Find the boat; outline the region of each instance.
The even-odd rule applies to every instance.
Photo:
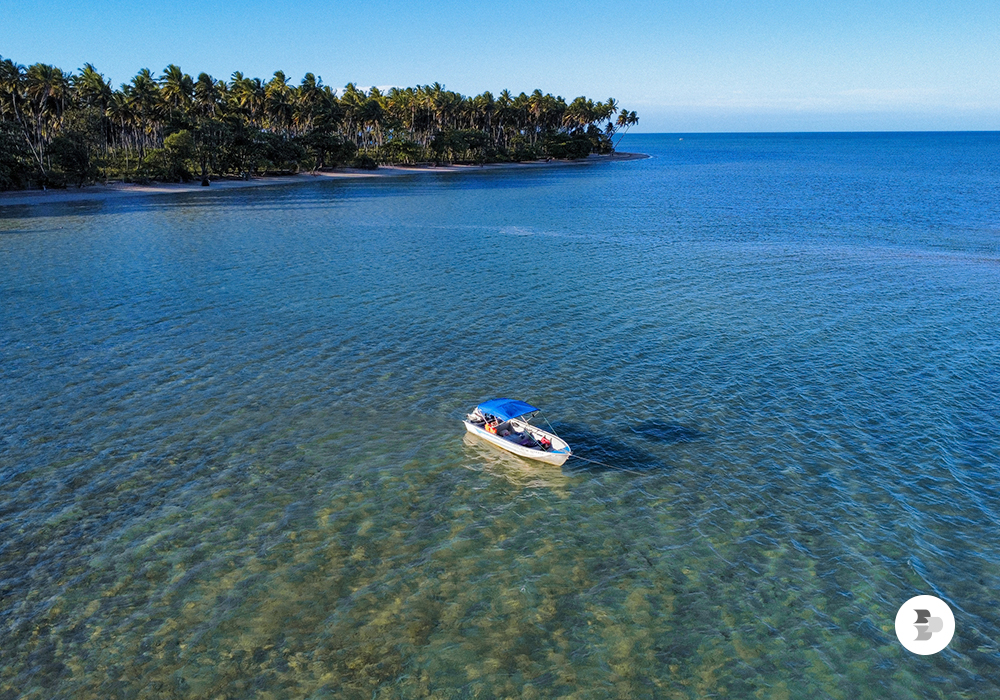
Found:
[[[497,398],[481,403],[463,421],[468,432],[500,448],[522,457],[560,466],[573,454],[567,443],[556,435],[531,424],[530,419],[539,409],[519,400],[503,398]]]

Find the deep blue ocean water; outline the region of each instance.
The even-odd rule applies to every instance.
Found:
[[[983,698],[1000,696],[1000,133],[955,134],[629,135],[619,148],[651,154],[648,160],[317,183],[0,209],[0,698],[239,697]],[[581,457],[560,468],[534,465],[466,438],[460,418],[477,403],[498,395],[534,402]],[[922,658],[901,648],[892,626],[899,605],[919,593],[943,597],[955,612],[956,635],[945,652]]]

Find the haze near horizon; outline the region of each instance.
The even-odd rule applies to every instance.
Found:
[[[865,3],[856,1],[803,4],[782,0],[750,6],[726,0],[711,0],[696,7],[641,1],[610,9],[605,3],[455,2],[403,6],[383,0],[326,4],[314,1],[278,5],[254,1],[241,3],[226,1],[207,6],[167,6],[146,2],[97,2],[58,7],[23,3],[4,8],[6,20],[0,31],[0,54],[21,64],[50,63],[72,72],[89,62],[118,86],[146,67],[158,75],[171,62],[195,76],[202,71],[227,80],[234,71],[267,79],[280,68],[295,82],[311,71],[333,86],[408,86],[436,82],[468,95],[508,88],[515,92],[537,89],[564,96],[616,97],[622,107],[639,112],[640,122],[633,132],[1000,130],[1000,5],[975,0]]]

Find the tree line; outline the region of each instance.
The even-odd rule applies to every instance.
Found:
[[[622,110],[612,97],[605,102],[578,97],[570,102],[542,91],[464,96],[437,83],[407,88],[362,89],[352,83],[337,91],[310,72],[296,85],[280,70],[267,82],[235,72],[227,82],[202,73],[196,78],[169,64],[158,77],[145,68],[117,89],[89,63],[73,74],[40,62],[26,67],[0,56],[0,189],[83,184],[100,180],[172,181],[320,169],[347,165],[372,169],[380,164],[515,162],[543,158],[576,158],[614,152],[614,137],[639,121],[635,111]]]

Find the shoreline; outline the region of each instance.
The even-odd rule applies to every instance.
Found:
[[[651,156],[638,153],[616,153],[611,155],[594,155],[578,160],[559,160],[473,165],[409,166],[381,166],[376,170],[367,170],[348,168],[313,173],[305,172],[288,175],[259,177],[250,180],[232,179],[212,180],[211,186],[203,187],[197,179],[187,183],[153,183],[146,185],[118,182],[55,190],[27,190],[0,192],[0,208],[11,206],[30,206],[43,204],[88,201],[102,201],[137,195],[153,195],[204,192],[265,186],[300,184],[324,179],[392,177],[411,174],[477,172],[487,170],[531,169],[645,159]]]

